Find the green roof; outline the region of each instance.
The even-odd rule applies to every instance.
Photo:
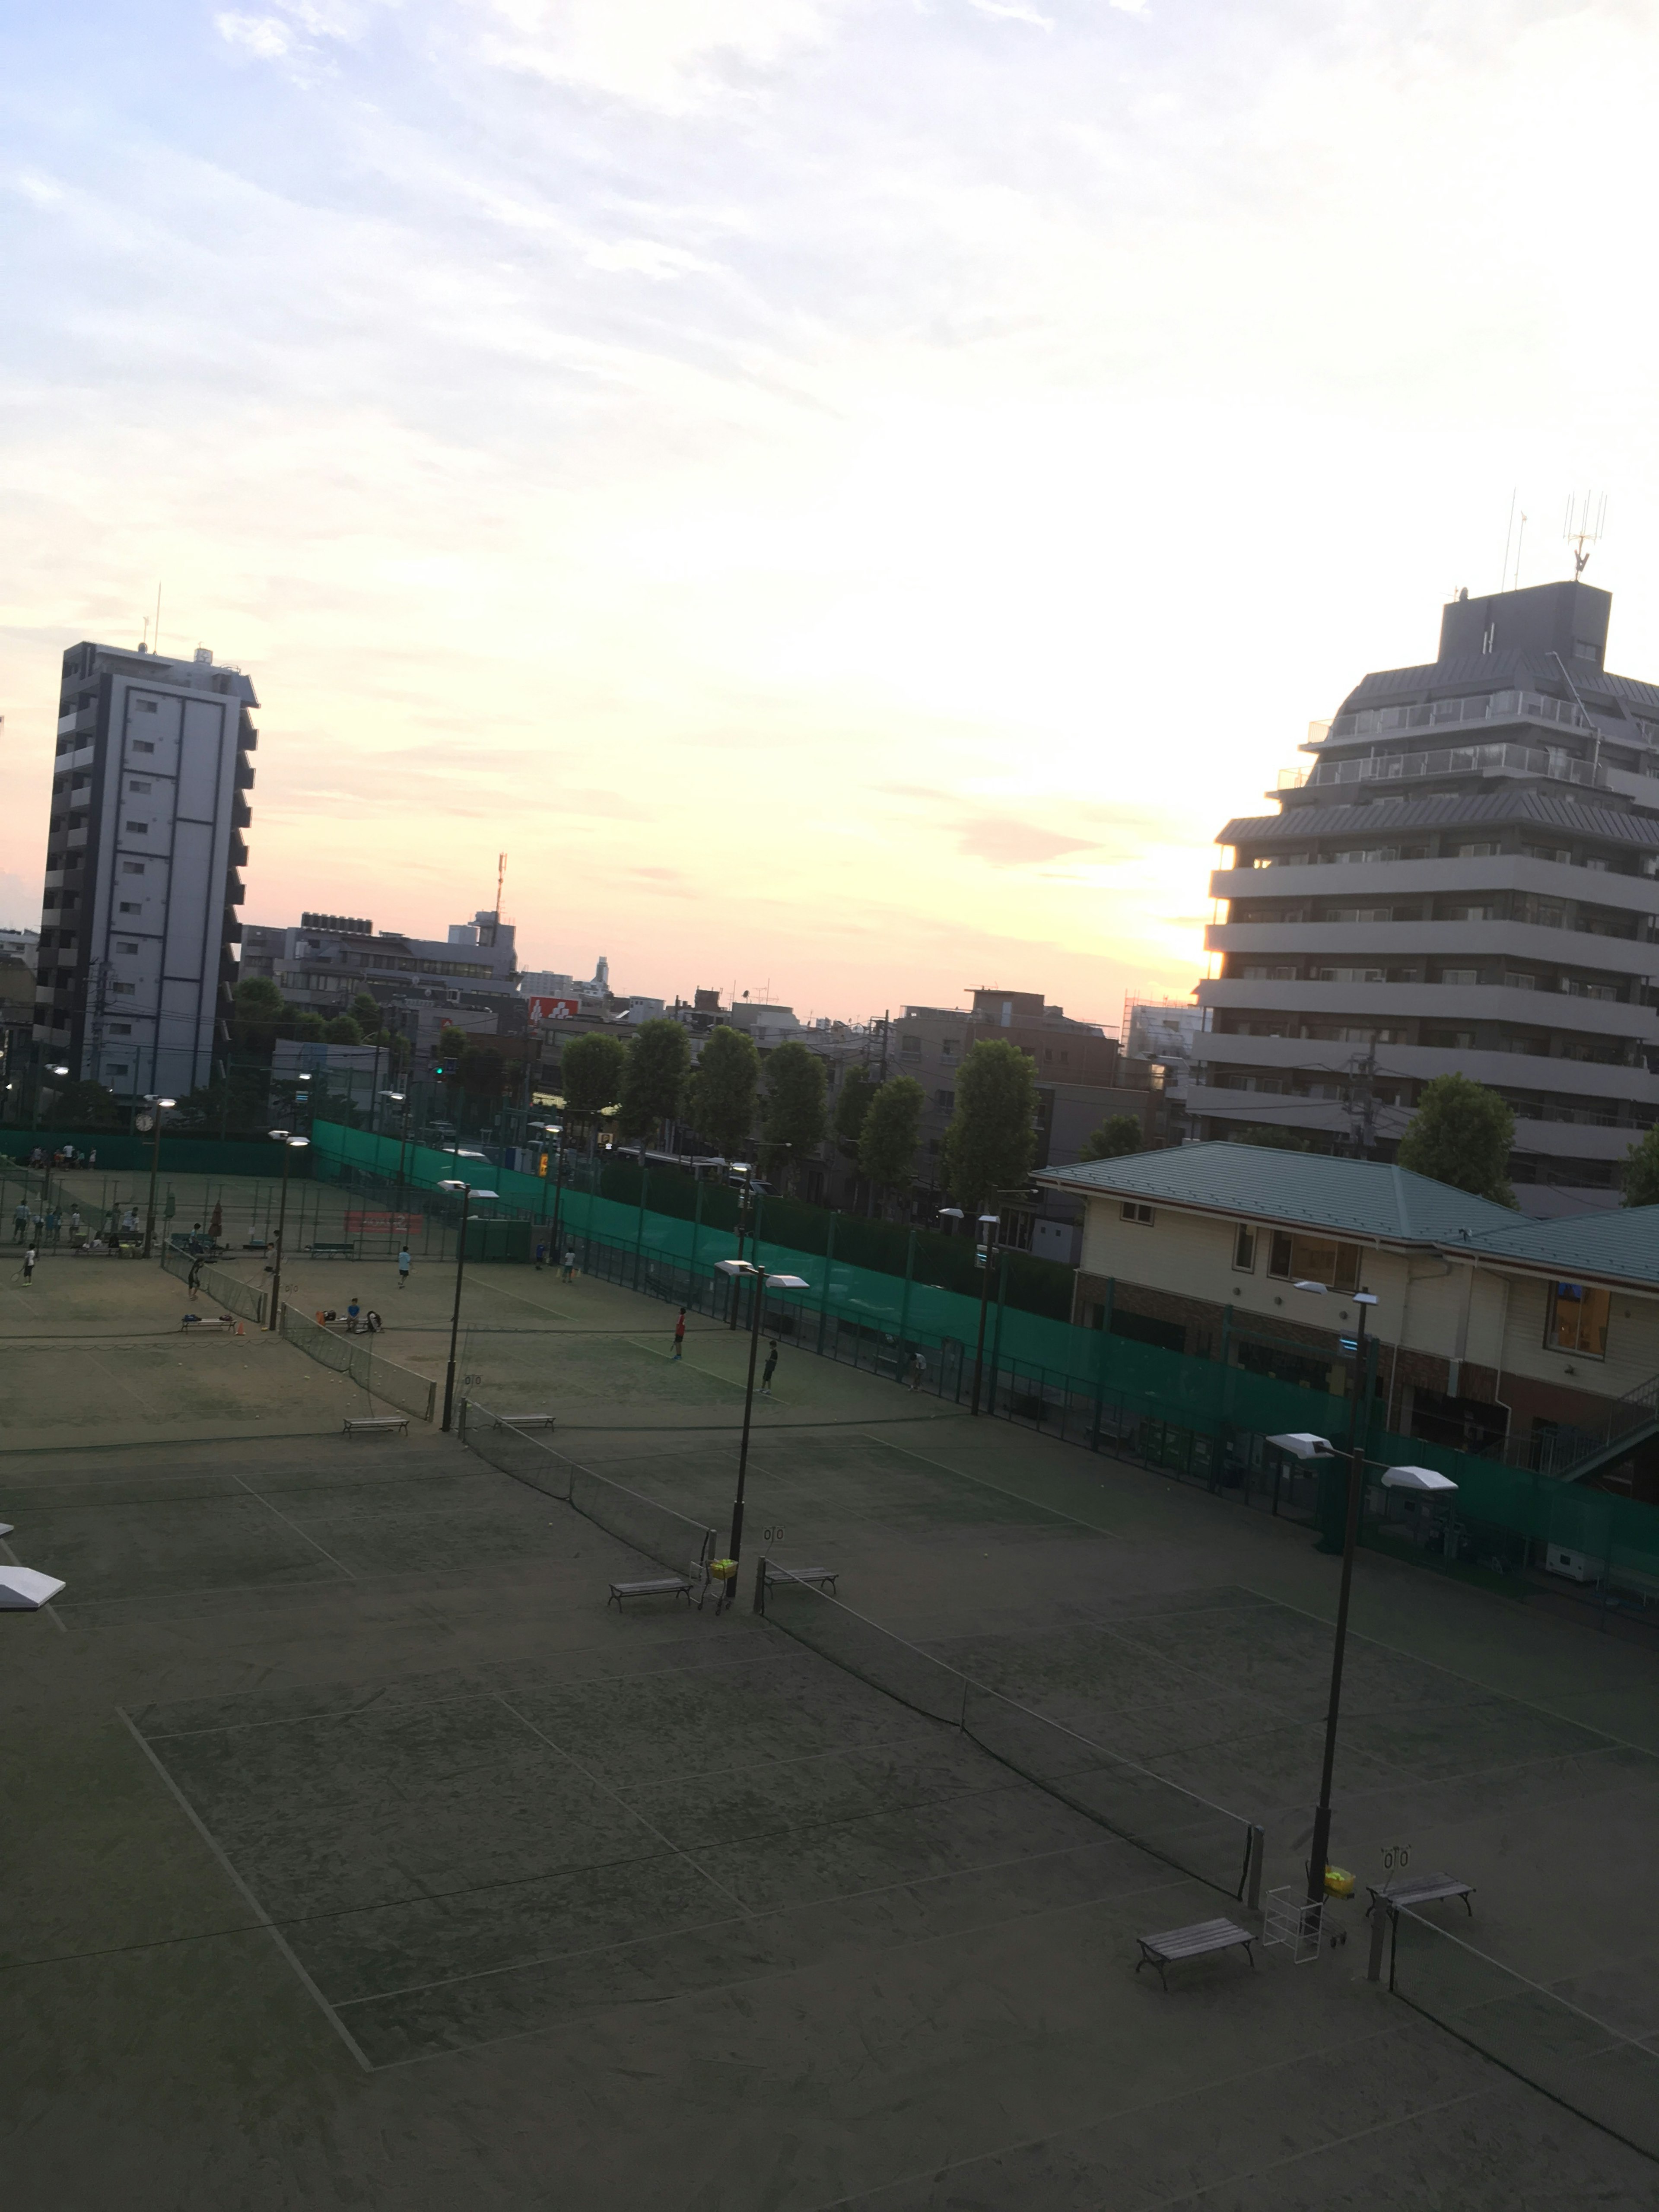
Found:
[[[1571,1278],[1608,1275],[1632,1282],[1659,1284],[1659,1205],[1637,1208],[1619,1208],[1548,1220],[1517,1220],[1511,1215],[1504,1225],[1475,1232],[1468,1241],[1473,1248],[1495,1259],[1515,1259]]]
[[[1435,1243],[1510,1227],[1517,1221],[1511,1210],[1395,1166],[1230,1142],[1206,1142],[1042,1170],[1033,1180],[1066,1189],[1205,1208],[1243,1217],[1403,1243]]]

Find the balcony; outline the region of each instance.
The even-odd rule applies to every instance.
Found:
[[[1599,936],[1579,929],[1504,921],[1419,920],[1382,922],[1226,922],[1206,927],[1206,949],[1231,954],[1317,960],[1321,965],[1356,958],[1391,965],[1413,957],[1447,961],[1462,957],[1490,963],[1529,962],[1582,968],[1629,980],[1659,976],[1659,942]],[[1542,1000],[1555,995],[1540,981],[1536,994]]]
[[[1304,1021],[1379,1021],[1396,1024],[1419,1018],[1437,1023],[1498,1022],[1515,1030],[1557,1029],[1601,1038],[1632,1039],[1659,1048],[1659,1015],[1652,1007],[1590,999],[1559,992],[1526,991],[1500,985],[1370,981],[1344,982],[1265,978],[1208,981],[1198,985],[1199,1003],[1209,1008],[1262,1014],[1282,1012]]]
[[[1579,731],[1592,732],[1595,726],[1573,702],[1556,700],[1547,696],[1510,690],[1487,695],[1401,707],[1358,710],[1338,716],[1330,726],[1328,743],[1461,724],[1522,720],[1546,721]]]
[[[1237,867],[1212,871],[1209,886],[1212,897],[1231,902],[1241,898],[1361,897],[1376,899],[1514,890],[1565,899],[1592,898],[1596,904],[1646,915],[1659,915],[1659,878],[1595,871],[1516,853],[1413,860],[1314,861],[1303,854],[1262,868]]]
[[[60,741],[67,736],[94,733],[98,717],[98,707],[94,704],[79,708],[60,716],[58,725],[58,735]]]
[[[1426,1081],[1443,1073],[1461,1073],[1491,1087],[1507,1090],[1548,1090],[1590,1101],[1628,1102],[1640,1108],[1659,1108],[1659,1076],[1641,1066],[1516,1054],[1499,1050],[1377,1044],[1376,1051],[1378,1071],[1385,1075]],[[1332,1073],[1364,1048],[1363,1044],[1292,1037],[1259,1037],[1208,1033],[1194,1042],[1195,1069],[1316,1072],[1322,1080],[1340,1079]]]
[[[1286,769],[1279,773],[1278,791],[1407,781],[1420,778],[1474,774],[1487,776],[1538,777],[1605,790],[1610,788],[1608,771],[1558,748],[1536,748],[1500,742],[1320,763],[1308,770]]]

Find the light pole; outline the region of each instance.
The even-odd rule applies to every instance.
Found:
[[[1345,1528],[1319,1800],[1316,1811],[1308,1874],[1308,1901],[1320,1903],[1324,1896],[1331,1823],[1331,1796],[1352,1582],[1364,1494],[1365,1422],[1361,1405],[1365,1374],[1365,1322],[1367,1307],[1377,1304],[1376,1297],[1361,1287],[1352,1297],[1358,1315],[1354,1347]],[[1294,1287],[1310,1294],[1328,1295],[1327,1285],[1313,1281],[1297,1281]]]
[[[475,1189],[462,1179],[443,1179],[437,1187],[450,1193],[461,1193],[461,1211],[450,1347],[447,1372],[441,1428],[447,1432],[452,1427],[457,1346],[470,1209],[472,1200],[494,1200],[497,1194],[491,1190]]]
[[[746,1477],[755,1376],[763,1305],[769,1285],[779,1289],[810,1289],[804,1278],[781,1273],[774,1273],[740,1259],[716,1262],[718,1269],[734,1279],[733,1297],[735,1305],[738,1279],[748,1276],[755,1280],[749,1359],[735,1496],[731,1526],[729,1557],[732,1571],[719,1607],[724,1611],[734,1599],[737,1585],[737,1564],[740,1557]]]
[[[273,1129],[267,1133],[283,1146],[283,1167],[279,1218],[276,1243],[269,1328],[275,1332],[279,1325],[281,1278],[285,1228],[286,1206],[291,1151],[308,1147],[310,1139],[281,1129]]]
[[[410,1101],[406,1092],[386,1089],[380,1094],[382,1098],[403,1108],[397,1183],[397,1212],[404,1212],[403,1195],[405,1169],[405,1156],[410,1127]]]
[[[540,1129],[544,1136],[554,1136],[557,1140],[555,1154],[553,1177],[555,1197],[550,1234],[550,1250],[556,1265],[559,1258],[559,1233],[562,1202],[562,1160],[565,1146],[564,1123],[556,1124],[531,1123],[527,1125],[529,1129]]]
[[[997,1249],[996,1234],[1000,1223],[1000,1215],[984,1212],[976,1218],[981,1238],[976,1249],[976,1261],[983,1271],[973,1389],[970,1410],[974,1417],[980,1414],[982,1366],[993,1259]]]
[[[737,1228],[737,1269],[727,1271],[740,1274],[744,1265],[743,1257],[745,1237],[751,1221],[754,1194],[752,1182],[754,1169],[750,1164],[731,1163],[731,1172],[745,1179],[739,1197],[739,1210]],[[728,1326],[734,1334],[738,1324],[738,1302],[737,1284],[734,1279]],[[723,1269],[726,1263],[718,1263]]]
[[[46,1221],[50,1211],[50,1188],[52,1168],[52,1154],[43,1149],[44,1164],[41,1207],[42,1231],[44,1236]],[[68,1065],[54,1065],[47,1067],[45,1072],[54,1076],[66,1076],[70,1072]],[[39,1126],[38,1112],[35,1126]],[[40,1093],[37,1086],[37,1100]]]
[[[150,1255],[154,1237],[157,1182],[159,1172],[159,1147],[165,1111],[173,1107],[177,1102],[169,1097],[150,1097],[146,1102],[153,1109],[153,1132],[152,1157],[144,1240],[141,1256],[147,1258]]]

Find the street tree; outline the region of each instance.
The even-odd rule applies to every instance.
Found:
[[[1648,1130],[1641,1140],[1626,1152],[1622,1177],[1622,1204],[1628,1207],[1659,1205],[1659,1123]]]
[[[1126,1113],[1106,1117],[1085,1139],[1084,1152],[1085,1160],[1096,1160],[1121,1157],[1137,1152],[1143,1148],[1144,1138],[1141,1122],[1137,1116]]]
[[[925,1095],[921,1085],[910,1077],[895,1076],[875,1089],[864,1117],[858,1156],[861,1171],[879,1190],[896,1197],[908,1194],[913,1184]]]
[[[1510,1208],[1517,1204],[1507,1179],[1508,1158],[1513,1143],[1515,1117],[1507,1104],[1492,1090],[1458,1073],[1447,1073],[1427,1084],[1397,1150],[1398,1165]]]
[[[626,1051],[619,1100],[618,1127],[626,1139],[641,1146],[664,1121],[678,1116],[682,1109],[690,1064],[690,1049],[685,1030],[678,1023],[659,1017],[642,1024]]]
[[[857,1158],[867,1110],[880,1085],[876,1077],[866,1067],[854,1066],[847,1073],[837,1100],[834,1119],[834,1133],[844,1153],[850,1158]]]
[[[975,1208],[1025,1182],[1036,1150],[1036,1092],[1035,1066],[1030,1056],[1004,1039],[985,1039],[975,1043],[963,1058],[957,1073],[955,1111],[945,1140],[944,1166],[948,1188],[957,1204]]]
[[[809,1152],[823,1139],[826,1119],[826,1077],[822,1061],[803,1044],[791,1040],[776,1047],[765,1060],[763,1073],[765,1092],[763,1132],[770,1164],[792,1176]]]
[[[576,1036],[564,1045],[561,1060],[560,1084],[567,1115],[592,1129],[602,1114],[617,1103],[620,1095],[628,1049],[613,1030],[596,1030]]]
[[[687,1113],[696,1129],[728,1160],[746,1158],[754,1126],[761,1067],[759,1054],[750,1037],[726,1024],[716,1025],[705,1042],[688,1087]]]

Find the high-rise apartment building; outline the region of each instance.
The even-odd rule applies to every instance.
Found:
[[[1223,1137],[1244,1122],[1309,1133],[1319,1148],[1389,1157],[1427,1080],[1455,1070],[1499,1091],[1517,1117],[1511,1176],[1524,1208],[1540,1212],[1613,1201],[1622,1158],[1659,1106],[1659,687],[1606,672],[1610,595],[1577,582],[1564,582],[1449,604],[1433,664],[1367,675],[1307,747],[1316,764],[1276,793],[1277,814],[1230,821],[1217,840],[1233,853],[1211,884],[1226,915],[1207,934],[1222,974],[1199,987],[1208,1028],[1194,1043],[1193,1134]]]
[[[83,642],[64,653],[42,909],[33,1042],[47,1060],[119,1092],[183,1097],[210,1082],[227,1048],[242,883],[257,735],[249,712],[258,704],[251,681],[200,647],[188,661]]]

